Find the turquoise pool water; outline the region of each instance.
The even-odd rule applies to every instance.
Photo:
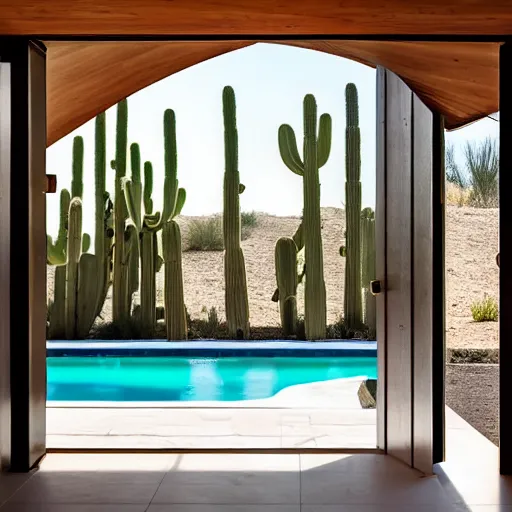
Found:
[[[372,357],[307,358],[291,357],[226,357],[221,359],[193,357],[47,357],[48,400],[57,401],[232,401],[258,399],[271,397],[281,390],[292,385],[360,376],[376,378],[378,361]]]

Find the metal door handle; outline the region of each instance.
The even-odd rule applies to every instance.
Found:
[[[372,295],[376,296],[380,294],[382,291],[382,285],[380,280],[372,280],[370,283],[370,290],[372,294]]]

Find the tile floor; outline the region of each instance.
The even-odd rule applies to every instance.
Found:
[[[449,510],[450,502],[437,478],[426,478],[391,458],[380,455],[264,455],[196,455],[135,455],[49,454],[37,472],[27,477],[20,487],[20,479],[0,477],[5,501],[0,512],[51,512],[116,512],[121,510],[131,512],[222,512],[300,512],[340,512],[345,510],[390,511],[412,510],[421,505],[423,510]],[[362,509],[355,507],[363,504],[367,507]]]
[[[493,487],[495,501],[502,500],[502,505],[479,502],[477,493],[482,491],[482,485],[476,484],[477,475],[467,483],[473,488],[476,504],[468,504],[447,475],[426,477],[385,455],[314,455],[190,454],[178,455],[148,454],[143,455],[49,454],[43,461],[39,469],[28,475],[1,475],[0,483],[0,512],[301,512],[460,512],[464,511],[485,512],[512,511],[512,488],[504,478],[497,487],[490,480],[498,481],[496,476],[488,475],[484,485]]]
[[[321,512],[512,512],[512,479],[498,475],[498,449],[447,407],[447,462],[435,466],[435,475],[425,476],[388,456],[367,454],[343,455],[290,454],[286,455],[224,454],[48,454],[39,469],[29,474],[0,474],[0,512]]]

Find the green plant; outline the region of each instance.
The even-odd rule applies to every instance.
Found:
[[[361,162],[361,148],[357,89],[354,84],[348,83],[345,91],[346,101],[346,182],[345,186],[346,202],[346,239],[343,253],[346,258],[344,300],[344,310],[345,322],[348,328],[355,329],[360,328],[363,324],[361,277],[361,236],[360,232],[361,216],[361,184],[360,180]]]
[[[372,208],[364,208],[361,213],[361,231],[361,280],[363,307],[363,322],[368,328],[370,332],[376,332],[376,297],[372,295],[370,288],[370,284],[376,277],[376,263],[375,240],[375,216]]]
[[[465,169],[461,169],[455,161],[453,145],[447,147],[445,164],[447,181],[457,186],[461,192],[458,202],[461,206],[469,202],[471,206],[489,208],[498,206],[498,187],[499,153],[496,141],[488,137],[480,144],[467,142],[464,148],[465,162]]]
[[[246,212],[241,212],[241,224],[242,228],[246,227],[249,228],[253,228],[257,226],[258,222],[258,216],[256,212],[254,211],[244,211]]]
[[[181,237],[179,225],[175,221],[171,220],[165,224],[162,235],[164,260],[165,264],[164,299],[165,305],[167,337],[168,340],[178,340],[187,339],[188,330],[187,325],[186,311],[184,303],[184,296],[182,272],[181,241]]]
[[[297,321],[297,287],[298,283],[297,268],[297,247],[293,239],[288,237],[282,237],[276,242],[275,253],[275,258],[276,278],[278,287],[281,323],[284,336],[289,336],[296,333]]]
[[[221,338],[221,324],[216,307],[212,307],[208,310],[204,305],[201,312],[204,317],[196,320],[195,323],[195,333],[197,337],[202,338]]]
[[[101,313],[110,281],[111,247],[112,231],[110,225],[112,205],[105,189],[105,114],[101,114],[96,117],[95,136],[95,222],[95,254],[88,253],[91,240],[88,234],[82,234],[82,223],[83,161],[84,149],[82,137],[76,137],[73,143],[72,190],[75,195],[71,200],[68,190],[62,190],[59,234],[55,245],[48,236],[47,257],[49,263],[58,265],[55,272],[54,297],[49,309],[49,338],[54,339],[65,337],[69,339],[81,339],[87,337],[96,317]]]
[[[479,145],[467,143],[465,149],[466,164],[469,170],[471,191],[470,200],[474,206],[488,208],[498,206],[498,184],[499,158],[497,145],[495,141],[488,137]]]
[[[218,216],[202,219],[194,219],[189,222],[188,225],[186,240],[186,250],[191,251],[222,251],[224,248],[224,244],[221,219]]]
[[[467,177],[462,169],[457,165],[455,158],[454,148],[453,144],[449,144],[446,149],[445,162],[445,166],[446,178],[448,182],[453,184],[457,186],[461,189],[466,189],[468,186]]]
[[[223,213],[224,259],[225,277],[225,303],[227,324],[230,335],[237,338],[247,338],[249,334],[249,307],[244,256],[241,246],[240,194],[244,192],[245,186],[240,181],[240,177],[238,169],[238,136],[236,124],[236,107],[234,91],[230,86],[226,86],[223,91],[224,142],[225,146],[225,171],[224,176],[223,199],[224,206]]]
[[[493,298],[485,295],[483,300],[473,302],[471,306],[471,313],[474,321],[477,322],[498,321],[499,314],[498,309],[498,305],[497,301]]]
[[[285,124],[280,126],[278,134],[279,148],[282,159],[286,166],[293,172],[303,178],[304,212],[302,224],[305,251],[306,271],[305,296],[305,329],[307,339],[312,340],[325,338],[326,328],[326,297],[323,267],[323,253],[321,233],[319,169],[327,162],[330,153],[332,124],[331,118],[327,113],[320,116],[318,135],[317,134],[317,108],[316,101],[313,95],[309,94],[304,97],[303,107],[304,127],[304,143],[303,160],[299,155],[295,134],[291,126]]]
[[[132,295],[136,288],[134,280],[139,273],[134,268],[138,263],[138,230],[133,220],[129,218],[128,211],[123,190],[123,179],[126,175],[128,107],[126,99],[119,102],[117,106],[116,137],[116,146],[115,159],[110,163],[115,172],[114,232],[115,236],[113,270],[113,294],[112,298],[113,306],[113,322],[121,327],[127,323],[131,315]]]
[[[161,265],[162,260],[158,254],[157,233],[163,229],[162,241],[163,257],[165,264],[165,297],[166,325],[168,339],[185,339],[187,335],[181,264],[181,236],[179,228],[173,219],[180,214],[186,199],[186,191],[178,186],[177,170],[176,122],[174,110],[169,109],[164,112],[164,156],[165,168],[162,212],[152,213],[153,202],[151,196],[153,179],[151,162],[146,162],[144,166],[144,183],[148,190],[143,191],[140,179],[140,150],[137,144],[131,145],[132,179],[122,178],[122,184],[129,216],[139,235],[141,264],[141,297],[140,320],[143,337],[152,337],[156,323],[156,275]],[[145,212],[142,216],[142,200]]]

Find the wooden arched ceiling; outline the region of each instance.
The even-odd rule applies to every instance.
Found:
[[[0,34],[11,35],[173,35],[233,35],[237,36],[334,34],[343,35],[401,34],[406,35],[423,34],[512,35],[512,3],[508,0],[244,0],[13,0],[0,0]]]
[[[127,96],[165,77],[208,59],[253,44],[253,41],[215,41],[203,42],[48,42],[48,146],[82,124]],[[499,43],[440,43],[349,41],[283,41],[279,43],[320,51],[352,59],[371,66],[380,65],[387,67],[402,77],[428,105],[445,115],[447,128],[455,128],[497,111],[498,101]]]

